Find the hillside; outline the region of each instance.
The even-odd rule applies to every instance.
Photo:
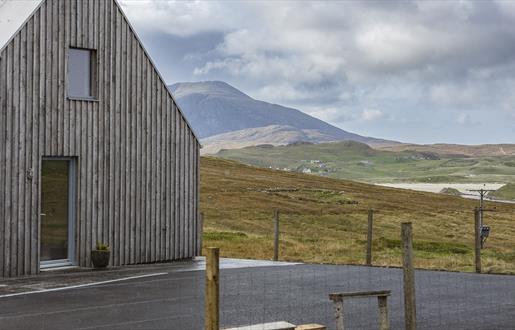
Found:
[[[312,142],[321,142],[345,140],[353,140],[368,143],[374,143],[381,144],[393,142],[389,141],[362,136],[345,131],[306,114],[299,110],[265,102],[254,99],[226,83],[218,81],[210,81],[206,82],[184,83],[173,84],[170,87],[179,105],[198,134],[202,138],[218,135],[216,141],[219,145],[222,140],[221,134],[250,129],[262,137],[269,136],[265,143],[277,144],[281,136],[266,134],[270,126],[288,127],[291,137],[298,133],[298,139],[309,133],[312,138]],[[234,136],[228,136],[222,141],[235,143]],[[244,136],[247,142],[251,135],[240,132],[236,134]]]
[[[223,149],[237,149],[249,146],[264,145],[286,145],[300,141],[313,143],[328,142],[335,141],[333,136],[321,133],[317,130],[305,129],[298,129],[294,127],[285,125],[272,125],[266,127],[252,128],[225,133],[212,136],[202,140],[203,147],[200,151],[204,154],[214,154]]]
[[[400,265],[400,222],[412,220],[415,237],[415,261],[417,267],[473,271],[473,208],[478,205],[476,201],[451,196],[395,189],[316,176],[250,167],[231,161],[208,157],[201,160],[201,208],[205,215],[204,246],[219,246],[223,256],[245,258],[270,259],[273,253],[273,209],[279,209],[281,216],[281,259],[285,260],[324,263],[363,263],[366,237],[367,210],[371,208],[377,211],[374,228],[374,265]],[[485,215],[485,223],[491,226],[491,234],[483,254],[483,267],[490,272],[515,272],[515,224],[512,220],[515,209],[515,205],[486,202],[488,207],[495,207],[496,211]]]
[[[388,151],[408,151],[431,152],[443,155],[456,155],[472,157],[505,156],[515,156],[515,144],[496,144],[474,145],[443,144],[418,145],[416,144],[397,144],[395,145],[389,145],[377,146],[377,149]]]
[[[496,199],[507,200],[515,200],[515,184],[511,183],[506,185],[495,191],[489,193],[488,196]]]
[[[365,144],[350,141],[333,143],[311,144],[299,144],[284,146],[260,146],[229,150],[222,150],[215,155],[222,158],[235,160],[247,164],[262,167],[309,173],[338,178],[377,183],[408,182],[445,183],[451,182],[461,183],[515,182],[515,156],[491,157],[473,157],[442,155],[425,151],[387,151],[374,149]]]

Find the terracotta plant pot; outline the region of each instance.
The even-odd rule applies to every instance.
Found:
[[[110,255],[110,250],[92,250],[91,253],[91,260],[95,268],[105,268],[109,265]]]

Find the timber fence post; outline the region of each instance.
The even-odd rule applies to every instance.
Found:
[[[274,254],[273,259],[274,261],[278,261],[279,257],[279,234],[280,236],[279,227],[279,210],[276,209],[274,212]]]
[[[415,284],[415,275],[413,263],[413,249],[412,226],[412,222],[402,223],[401,231],[402,241],[403,271],[404,300],[405,320],[405,330],[416,330],[416,307]]]
[[[203,233],[204,217],[204,213],[202,212],[201,211],[197,225],[197,256],[201,256],[202,255],[203,239]]]
[[[344,311],[343,299],[339,299],[339,300],[334,301],[334,306],[335,310],[334,310],[336,322],[336,330],[345,330]]]
[[[389,320],[388,313],[387,300],[388,296],[378,296],[379,317],[379,320],[380,330],[390,330]]]
[[[219,330],[219,265],[219,248],[210,247],[205,250],[207,251],[206,258],[206,280],[205,313],[205,330]]]
[[[371,208],[368,212],[368,219],[367,240],[366,261],[366,265],[371,266],[372,264],[372,242],[373,236],[372,238],[373,232],[373,218],[374,212]]]

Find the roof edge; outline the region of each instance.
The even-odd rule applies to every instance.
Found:
[[[20,32],[27,24],[28,22],[35,14],[47,0],[40,0],[39,4],[36,7],[11,36],[0,49],[0,53],[4,51],[7,47]]]
[[[113,0],[121,12],[123,17],[131,30],[131,32],[135,35],[136,39],[140,44],[145,54],[156,71],[157,74],[162,83],[165,85],[167,91],[171,97],[177,108],[179,112],[185,121],[188,127],[192,132],[201,149],[202,147],[199,137],[189,121],[182,110],[160,72],[154,61],[145,47],[141,39],[128,18],[118,0]]]

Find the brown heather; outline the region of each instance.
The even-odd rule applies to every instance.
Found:
[[[250,167],[231,161],[205,157],[201,161],[201,208],[205,215],[204,246],[217,246],[221,248],[221,255],[227,257],[261,259],[271,259],[273,255],[273,211],[277,208],[281,213],[281,228],[280,260],[340,264],[363,264],[365,260],[367,209],[377,210],[374,221],[373,264],[383,266],[400,266],[400,223],[408,221],[413,222],[416,267],[431,269],[443,269],[457,271],[473,271],[474,218],[472,212],[478,201],[452,196],[381,187],[368,184],[301,174]],[[487,203],[488,208],[497,209],[485,215],[485,223],[491,226],[491,233],[483,253],[483,272],[504,273],[515,273],[515,204]]]

